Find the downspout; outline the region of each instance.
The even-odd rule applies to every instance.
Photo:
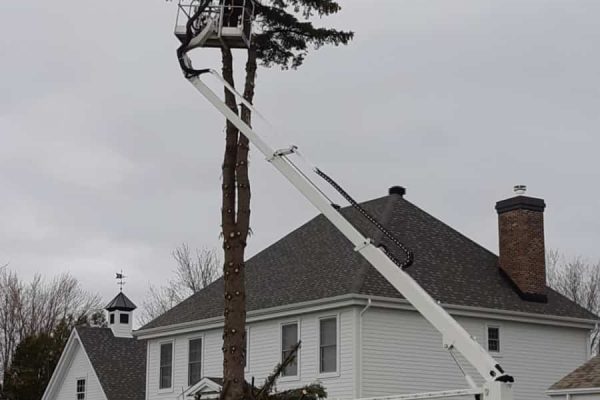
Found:
[[[372,306],[372,300],[370,296],[367,300],[366,306],[360,311],[359,316],[359,363],[358,367],[359,375],[359,382],[358,399],[363,397],[363,338],[363,314]]]

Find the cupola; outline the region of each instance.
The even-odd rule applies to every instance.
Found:
[[[133,310],[137,308],[135,304],[121,291],[117,295],[105,308],[108,313],[108,323],[115,337],[124,337],[131,338],[133,313]]]

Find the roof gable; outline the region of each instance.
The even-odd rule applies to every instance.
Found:
[[[391,195],[363,203],[364,207],[416,255],[414,264],[406,270],[431,296],[443,303],[578,318],[595,318],[592,314],[549,288],[547,303],[536,303],[523,300],[507,278],[499,270],[497,256],[422,210],[398,195]],[[403,297],[370,264],[354,251],[352,245],[324,216],[319,215],[251,258],[246,263],[247,310],[249,311],[349,294],[360,294],[399,298]],[[222,280],[218,280],[144,326],[141,330],[222,316]],[[353,208],[345,208],[340,211],[364,234],[377,242],[381,235]],[[394,245],[381,240],[391,252],[395,252]],[[404,256],[398,251],[398,260]]]
[[[202,379],[195,384],[190,386],[177,397],[179,399],[185,399],[190,398],[200,393],[203,399],[216,399],[220,397],[220,393],[222,389],[222,378],[203,377]]]
[[[57,397],[61,397],[68,388],[67,380],[69,377],[73,378],[73,375],[78,376],[89,369],[93,383],[88,381],[85,385],[98,386],[102,394],[102,399],[107,399],[97,375],[76,329],[73,329],[62,352],[59,360],[53,372],[50,380],[42,396],[42,400],[53,399]],[[84,365],[80,364],[82,360]]]
[[[110,328],[77,327],[77,332],[87,355],[106,395],[108,400],[145,400],[146,341],[128,338],[115,337]]]

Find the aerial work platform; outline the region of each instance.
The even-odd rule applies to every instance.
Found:
[[[404,270],[412,264],[414,254],[332,179],[321,170],[301,157],[297,146],[293,145],[278,150],[270,140],[257,131],[221,98],[203,79],[211,79],[251,112],[253,116],[272,127],[248,99],[234,88],[233,83],[226,80],[211,68],[195,69],[188,54],[189,50],[200,47],[249,48],[252,40],[252,24],[255,18],[255,4],[252,0],[180,0],[175,32],[182,44],[177,51],[178,61],[185,77],[220,113],[248,139],[273,167],[315,207],[352,245],[355,251],[374,267],[442,336],[442,345],[456,363],[469,387],[463,389],[372,398],[361,400],[407,400],[453,398],[472,395],[476,400],[513,400],[512,387],[514,380],[473,336],[468,333],[447,311]],[[323,179],[374,227],[378,234],[390,241],[405,256],[399,260],[386,247],[366,236],[341,213],[338,206],[330,199],[314,180],[313,175]],[[459,353],[483,378],[483,384],[477,384],[461,365],[454,353]],[[303,169],[298,162],[307,164]],[[258,7],[269,7],[259,3]],[[259,14],[265,8],[258,8]]]
[[[253,0],[236,0],[227,6],[222,0],[179,0],[175,34],[183,44],[190,39],[187,50],[198,47],[208,47],[219,48],[224,46],[230,48],[249,48],[252,35],[252,24],[254,17],[255,5]],[[190,27],[191,38],[187,38],[187,22],[191,20]]]

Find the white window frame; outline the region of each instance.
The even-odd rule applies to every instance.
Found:
[[[318,377],[321,378],[331,378],[340,376],[341,351],[340,350],[341,328],[340,330],[341,324],[340,322],[341,318],[341,313],[336,313],[334,314],[328,314],[317,317],[317,335],[316,340],[317,344],[316,361]],[[320,342],[321,334],[321,320],[327,319],[331,319],[336,318],[336,370],[331,372],[320,372],[321,362],[320,358],[321,340]]]
[[[174,339],[161,341],[158,344],[158,391],[160,393],[168,393],[174,391],[174,371],[175,349],[175,340]],[[172,345],[171,366],[171,386],[164,388],[160,388],[161,371],[161,349],[162,345],[170,343]]]
[[[78,400],[78,395],[82,393],[83,393],[83,400],[87,399],[87,386],[88,388],[87,381],[87,377],[76,377],[75,380],[76,386],[76,395],[75,399]],[[84,390],[83,392],[79,392],[78,389],[77,384],[79,380],[83,380],[84,382]]]
[[[294,319],[290,320],[287,320],[280,322],[279,329],[279,351],[278,362],[283,362],[283,327],[287,325],[291,325],[296,324],[297,328],[297,339],[301,341],[301,323],[300,319]],[[301,379],[301,349],[299,349],[296,356],[297,370],[296,375],[289,375],[285,376],[282,374],[278,380],[282,382],[293,381],[297,381]]]
[[[500,324],[499,324],[493,323],[495,324],[486,324],[485,327],[485,349],[496,357],[501,357],[502,355],[503,344],[502,337],[502,328]],[[490,328],[494,328],[498,330],[498,341],[499,351],[490,350],[489,347],[489,330]]]
[[[189,365],[190,359],[189,361],[190,353],[189,355],[190,346],[190,342],[193,340],[201,339],[201,356],[200,361],[201,371],[200,376],[201,374],[201,380],[204,375],[205,365],[204,366],[205,350],[205,334],[189,337],[187,341],[186,362],[186,382],[189,387]]]

